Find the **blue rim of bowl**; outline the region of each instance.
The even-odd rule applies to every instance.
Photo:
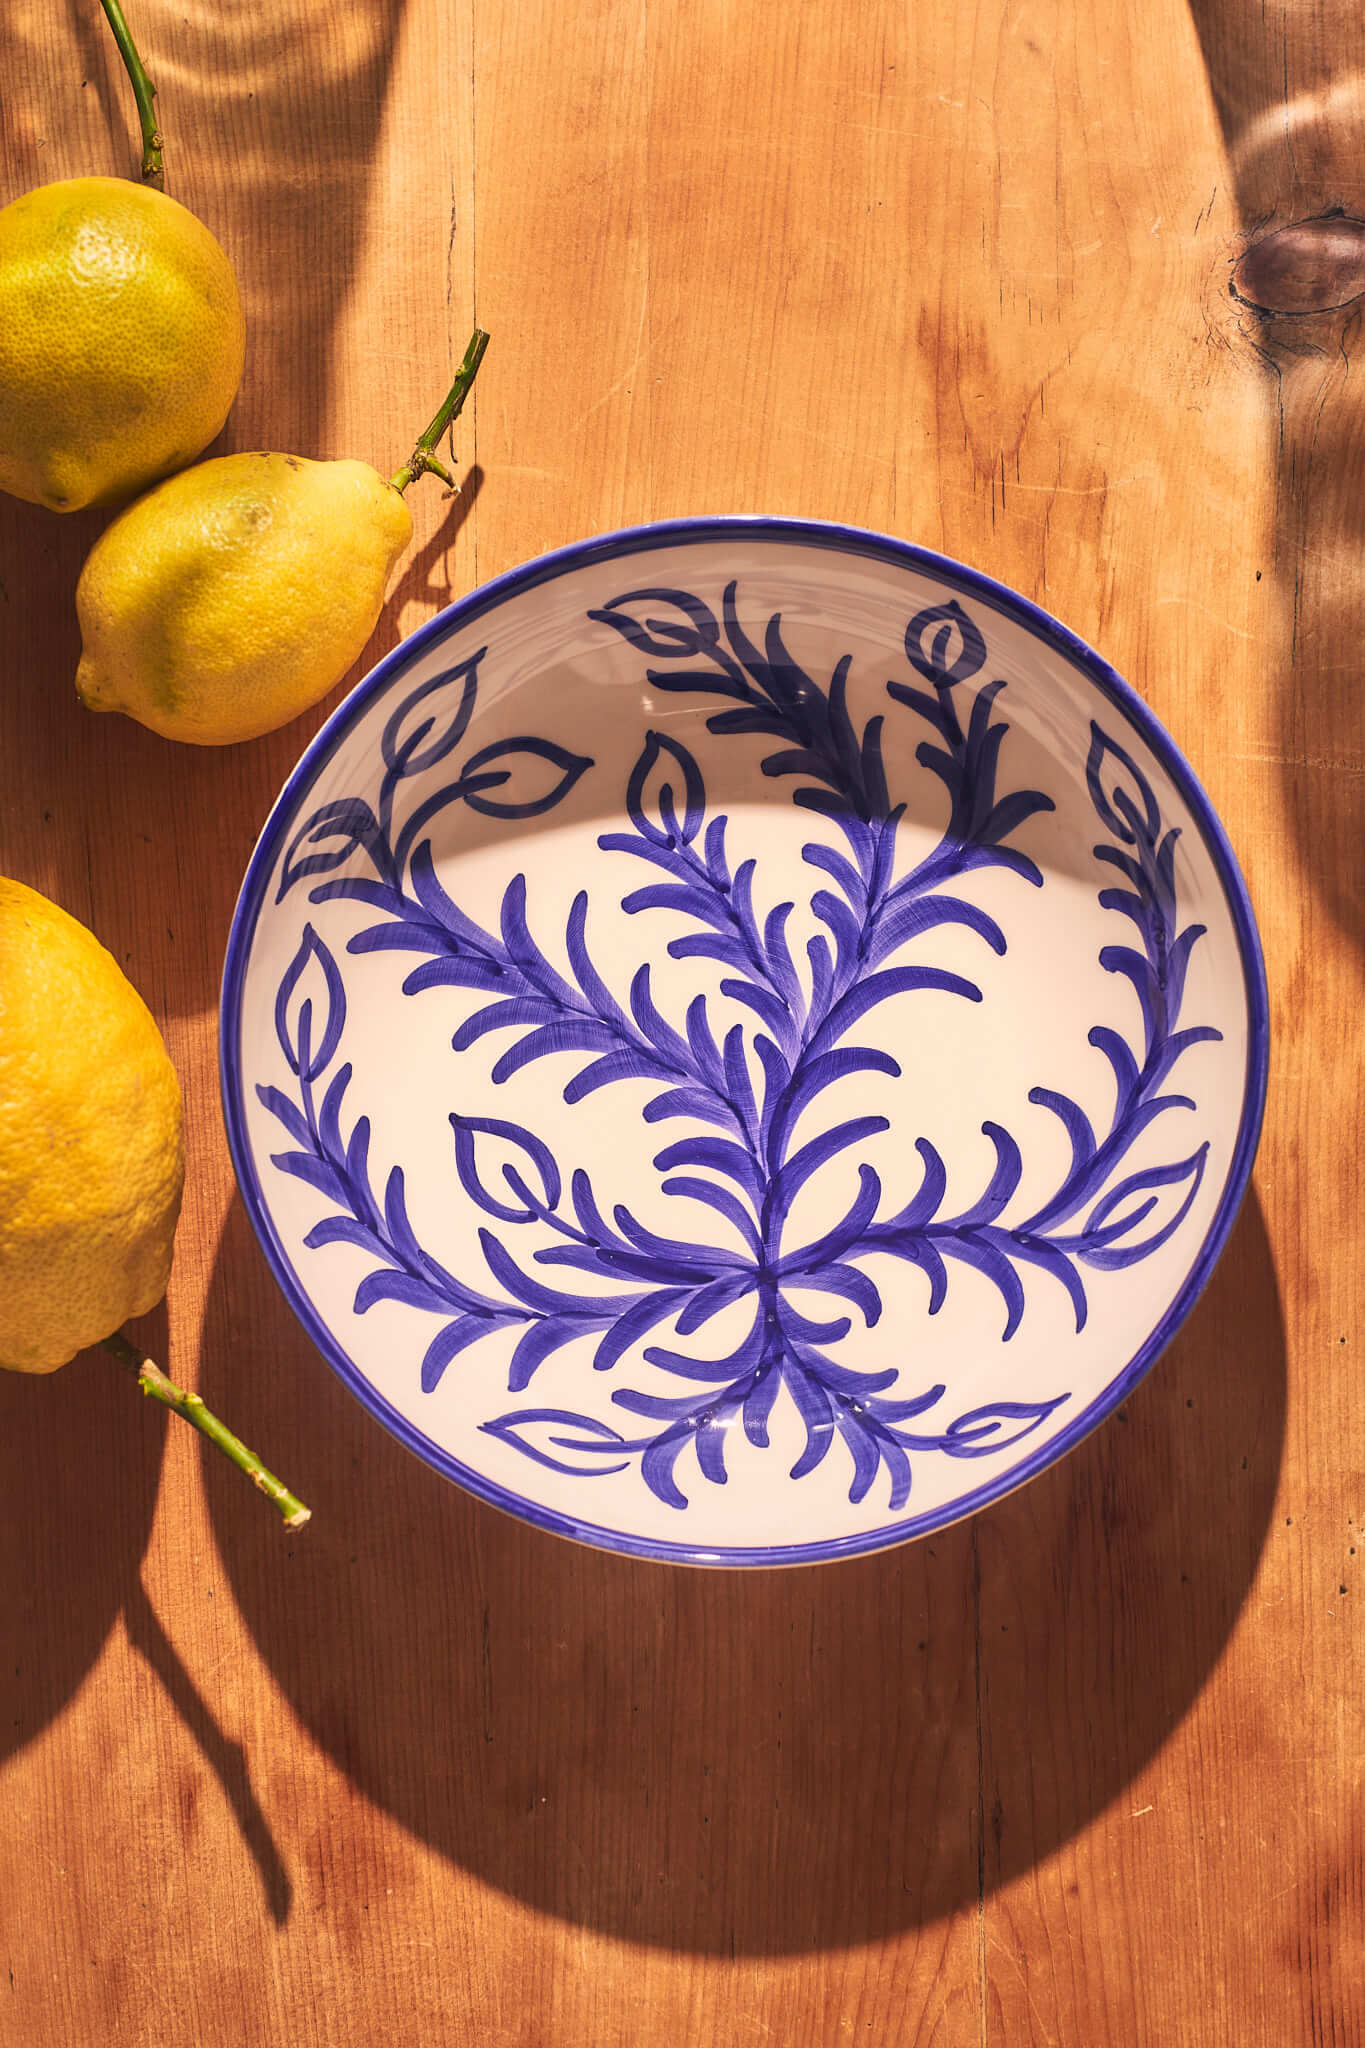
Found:
[[[1269,1010],[1263,953],[1249,894],[1222,823],[1182,752],[1134,689],[1085,643],[1036,605],[982,573],[922,547],[871,530],[801,518],[758,515],[709,515],[619,529],[545,553],[473,590],[408,636],[349,693],[307,747],[273,805],[248,864],[229,932],[221,990],[219,1042],[220,1084],[230,1157],[247,1212],[278,1284],[312,1342],[358,1400],[407,1450],[478,1498],[526,1523],[596,1548],[657,1562],[723,1567],[800,1566],[879,1552],[967,1518],[1063,1459],[1121,1404],[1175,1336],[1210,1278],[1239,1212],[1259,1140],[1268,1080]],[[303,794],[362,713],[426,648],[519,594],[576,569],[668,547],[743,539],[795,543],[879,561],[926,574],[1018,623],[1077,667],[1139,733],[1179,790],[1210,851],[1237,935],[1248,1013],[1247,1067],[1239,1131],[1221,1201],[1185,1283],[1161,1320],[1128,1363],[1068,1426],[1022,1462],[946,1506],[850,1537],[800,1544],[723,1548],[650,1540],[552,1510],[499,1485],[443,1450],[388,1403],[348,1356],[305,1294],[271,1219],[247,1139],[238,1050],[246,964],[282,836]]]

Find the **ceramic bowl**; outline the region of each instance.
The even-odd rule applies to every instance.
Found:
[[[1267,1010],[1255,922],[1227,839],[1189,766],[1130,687],[1032,604],[957,564],[873,533],[778,519],[703,519],[616,533],[551,554],[485,586],[414,634],[347,698],[302,757],[270,816],[243,885],[226,960],[220,1045],[227,1128],[244,1202],[283,1290],[324,1356],[374,1416],[440,1473],[541,1528],[654,1560],[737,1565],[800,1564],[875,1550],[960,1518],[1052,1464],[1124,1399],[1180,1325],[1219,1255],[1249,1175],[1266,1086]]]

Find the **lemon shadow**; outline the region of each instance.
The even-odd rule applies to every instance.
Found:
[[[293,1887],[253,1788],[247,1752],[223,1732],[150,1603],[140,1573],[156,1510],[166,1426],[184,1427],[143,1397],[125,1370],[95,1347],[52,1376],[0,1372],[0,1547],[7,1565],[0,1579],[0,1763],[38,1737],[61,1714],[95,1664],[120,1617],[130,1643],[162,1682],[164,1712],[177,1712],[224,1791],[259,1874],[266,1909],[277,1925],[289,1916]],[[166,1314],[163,1306],[138,1323],[140,1341],[155,1356],[166,1356]],[[259,1522],[243,1540],[262,1541]]]
[[[485,470],[476,463],[469,465],[455,492],[444,491],[445,508],[440,523],[426,541],[404,562],[401,575],[388,596],[379,635],[385,644],[365,653],[363,674],[396,639],[389,625],[400,625],[404,608],[411,603],[420,606],[423,618],[446,608],[464,593],[454,574],[454,550],[459,533],[472,512],[485,481]]]
[[[1187,1328],[1117,1417],[1052,1470],[979,1517],[899,1550],[834,1566],[760,1573],[689,1571],[622,1559],[542,1534],[464,1495],[391,1441],[329,1373],[276,1291],[239,1203],[232,1207],[219,1245],[203,1336],[204,1394],[271,1450],[315,1510],[284,1581],[237,1524],[258,1509],[228,1473],[205,1468],[210,1509],[234,1595],[262,1654],[302,1720],[361,1792],[457,1865],[542,1911],[615,1936],[687,1952],[783,1954],[863,1941],[958,1910],[1048,1855],[1116,1798],[1172,1732],[1212,1672],[1251,1586],[1272,1510],[1286,1419],[1284,1326],[1262,1214],[1252,1198]]]
[[[254,1789],[247,1749],[224,1732],[186,1669],[138,1578],[123,1609],[129,1640],[161,1682],[168,1705],[175,1710],[220,1784],[233,1812],[244,1843],[257,1867],[268,1913],[277,1926],[286,1923],[292,1905],[293,1885]]]
[[[98,1657],[112,1628],[133,1594],[155,1511],[164,1439],[164,1421],[112,1359],[91,1350],[51,1376],[28,1376],[0,1370],[0,1549],[6,1564],[0,1579],[0,1762],[35,1738],[65,1706]],[[165,1311],[159,1310],[142,1324],[149,1348],[165,1344]]]

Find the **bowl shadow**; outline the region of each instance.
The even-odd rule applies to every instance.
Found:
[[[1024,1489],[971,1520],[894,1551],[825,1568],[701,1572],[622,1559],[540,1533],[463,1494],[387,1437],[324,1367],[275,1288],[238,1201],[219,1244],[203,1335],[202,1389],[288,1472],[315,1511],[283,1582],[258,1545],[241,1541],[236,1518],[260,1512],[229,1472],[205,1467],[210,1510],[233,1591],[261,1653],[310,1731],[364,1795],[457,1865],[539,1909],[620,1938],[703,1954],[785,1954],[872,1939],[966,1907],[1054,1850],[1118,1796],[1171,1733],[1213,1671],[1252,1583],[1274,1500],[1286,1416],[1286,1338],[1260,1206],[1251,1198],[1200,1304],[1160,1364],[1108,1425]]]

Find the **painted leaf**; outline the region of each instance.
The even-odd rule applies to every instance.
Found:
[[[937,686],[959,684],[976,674],[986,660],[986,643],[976,623],[956,600],[922,610],[911,619],[904,634],[907,657],[920,674]],[[890,686],[893,695],[900,694],[895,685]]]
[[[704,822],[705,788],[694,756],[670,735],[650,730],[630,777],[626,793],[627,811],[641,836],[670,847],[691,844]],[[680,792],[684,808],[681,823],[676,810]]]
[[[454,751],[467,730],[477,699],[479,665],[487,649],[482,647],[468,659],[427,680],[405,697],[385,725],[380,744],[382,759],[393,776],[409,777],[425,773]]]
[[[588,618],[612,627],[643,653],[670,659],[703,655],[718,646],[720,627],[706,602],[684,591],[657,587],[647,587],[622,593],[602,608],[588,611]]]
[[[559,1170],[546,1143],[515,1123],[497,1119],[469,1117],[452,1112],[448,1118],[454,1133],[456,1166],[464,1191],[486,1213],[513,1224],[533,1221],[544,1210],[554,1210],[559,1200],[561,1186]],[[501,1177],[516,1192],[520,1187],[524,1199],[511,1205],[490,1191],[478,1169],[478,1140],[499,1141],[504,1152],[510,1149],[514,1163],[519,1155],[540,1181],[539,1201],[532,1199],[520,1179],[520,1168],[505,1157],[501,1165]],[[497,1155],[499,1143],[490,1143],[485,1148],[491,1154]]]
[[[1086,779],[1093,806],[1106,827],[1127,845],[1136,844],[1140,838],[1153,845],[1160,832],[1161,818],[1155,794],[1131,755],[1092,721],[1092,739],[1086,767]],[[1115,770],[1122,771],[1127,780],[1115,780],[1106,792],[1105,775]]]
[[[556,806],[568,795],[583,773],[594,765],[591,757],[579,755],[551,741],[528,735],[491,743],[466,761],[462,789],[467,807],[491,818],[521,819],[544,814]],[[504,793],[496,797],[485,792],[495,784],[484,776],[487,770],[497,769]],[[478,791],[473,786],[476,779],[481,782]]]
[[[619,1454],[630,1447],[621,1435],[599,1420],[563,1409],[545,1408],[513,1411],[480,1425],[481,1430],[552,1470],[573,1475],[622,1471],[629,1461]]]
[[[370,806],[358,797],[334,799],[315,810],[293,836],[285,852],[275,903],[280,903],[297,882],[308,877],[330,872],[344,865],[359,848],[365,847],[377,867],[382,835]]]
[[[280,983],[275,1002],[274,1020],[277,1037],[291,1070],[305,1083],[312,1083],[327,1069],[338,1047],[345,1021],[346,1001],[341,976],[333,956],[310,923],[305,925],[300,944]]]

